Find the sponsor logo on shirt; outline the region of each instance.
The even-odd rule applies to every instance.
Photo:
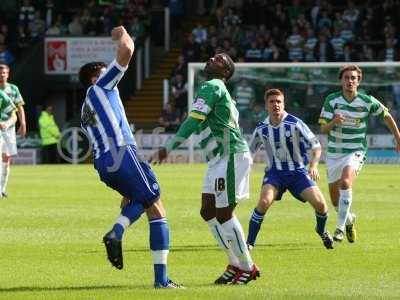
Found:
[[[200,112],[207,113],[208,106],[206,105],[206,101],[204,99],[200,98],[196,98],[196,99],[193,105],[193,110],[200,111]]]

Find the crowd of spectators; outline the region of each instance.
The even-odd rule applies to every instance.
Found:
[[[398,30],[400,25],[400,1],[386,0],[382,2],[349,0],[339,1],[318,0],[312,1],[289,0],[289,1],[238,0],[234,1],[206,1],[210,10],[205,12],[204,22],[199,22],[188,34],[182,48],[181,66],[191,62],[201,62],[219,52],[226,52],[237,62],[346,62],[369,61],[398,61],[400,57],[400,38]],[[243,121],[247,123],[257,115],[261,117],[258,111],[262,98],[257,99],[249,93],[245,93],[248,103],[242,105],[243,98],[237,99],[237,86],[232,93],[236,98]],[[316,94],[313,86],[305,86],[303,91],[288,88],[286,93],[289,98],[295,97],[294,106],[306,114],[319,113],[315,110],[302,110],[300,106],[308,106],[307,99],[313,102]],[[383,100],[396,111],[400,108],[400,103],[393,92],[392,87],[388,87]],[[174,72],[170,78],[172,85],[177,80]],[[302,115],[315,123],[317,118]],[[251,83],[247,83],[247,92]],[[184,70],[181,76],[186,77]],[[324,101],[321,96],[318,101]]]
[[[113,27],[119,25],[124,25],[132,36],[136,39],[142,38],[145,34],[150,24],[150,15],[148,11],[150,3],[148,0],[119,0],[115,1],[99,0],[93,0],[81,2],[70,0],[63,1],[51,0],[36,1],[28,0],[22,0],[17,12],[10,17],[0,20],[0,60],[10,64],[28,48],[46,36],[108,36]]]

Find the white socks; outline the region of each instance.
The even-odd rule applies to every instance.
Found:
[[[117,219],[115,223],[117,223],[122,226],[125,231],[129,226],[130,225],[130,221],[128,217],[121,215],[117,218]]]
[[[1,182],[1,192],[4,193],[6,192],[6,189],[8,181],[10,170],[10,165],[11,164],[2,162]]]
[[[350,215],[350,209],[352,201],[352,188],[345,190],[340,189],[339,191],[340,195],[339,200],[338,215],[337,224],[336,228],[341,229],[339,230],[344,231],[345,225],[347,219]]]
[[[218,222],[216,218],[210,219],[212,220],[207,221],[207,223],[212,234],[218,243],[219,247],[227,254],[229,260],[229,264],[237,267],[241,266],[238,259],[232,251],[230,245],[228,241],[225,237],[221,224]]]
[[[243,231],[242,227],[235,215],[232,218],[221,225],[225,234],[226,239],[230,241],[231,248],[236,257],[239,259],[241,269],[247,271],[251,271],[254,264],[247,248],[246,242]]]

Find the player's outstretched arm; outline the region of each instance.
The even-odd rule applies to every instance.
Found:
[[[134,43],[132,39],[127,32],[123,26],[114,27],[111,33],[112,40],[116,42],[118,47],[117,50],[117,55],[116,59],[119,65],[120,65],[124,67],[128,66],[130,60],[133,54],[134,50]]]
[[[390,113],[386,113],[384,117],[384,121],[386,125],[389,129],[393,135],[396,141],[396,151],[399,152],[400,152],[400,133],[397,125]]]
[[[150,162],[160,163],[167,158],[169,152],[179,147],[197,128],[202,121],[202,120],[194,118],[190,116],[185,119],[185,120],[179,128],[179,129],[175,136],[169,140],[165,146],[161,148],[152,155],[149,161]]]

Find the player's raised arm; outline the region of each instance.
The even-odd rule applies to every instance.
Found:
[[[117,51],[117,55],[116,59],[119,65],[123,67],[129,66],[128,65],[130,60],[134,52],[134,43],[132,39],[127,32],[123,26],[118,26],[113,29],[111,33],[112,40],[116,42],[118,46]]]

